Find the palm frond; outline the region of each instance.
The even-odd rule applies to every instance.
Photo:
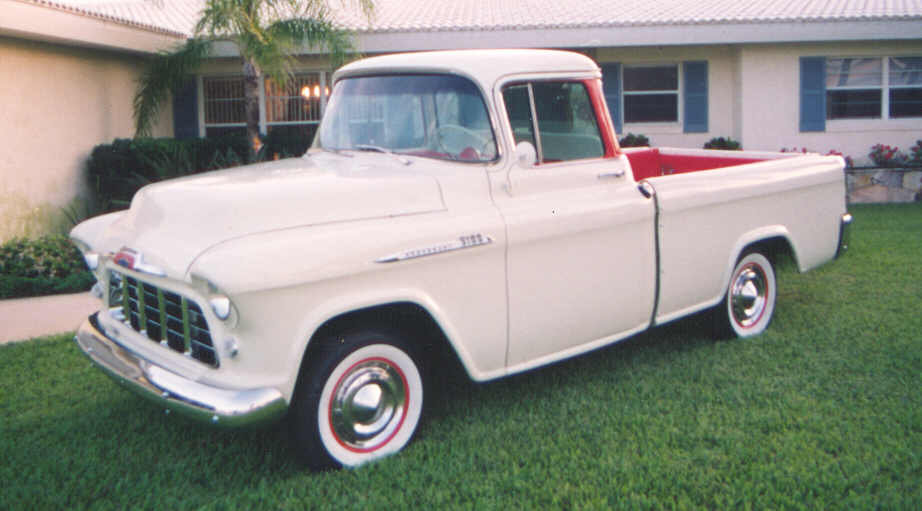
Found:
[[[211,40],[192,38],[172,52],[160,52],[149,61],[138,80],[138,87],[133,101],[136,136],[144,136],[149,134],[153,122],[171,93],[180,88],[210,52],[212,44]]]
[[[222,36],[232,36],[236,34],[247,32],[254,23],[253,16],[254,4],[262,3],[258,0],[208,0],[195,27],[195,34],[199,36],[206,35],[211,37]]]
[[[274,23],[267,28],[267,32],[289,53],[305,47],[310,48],[326,49],[329,53],[332,62],[335,67],[343,63],[348,53],[354,51],[352,39],[349,33],[336,27],[331,23],[321,18],[298,18],[279,21]]]

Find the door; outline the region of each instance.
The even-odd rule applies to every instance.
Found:
[[[516,143],[527,142],[535,145],[539,161],[533,166],[514,165],[494,189],[494,198],[507,224],[507,275],[509,310],[509,349],[506,365],[512,372],[569,356],[641,330],[649,324],[653,308],[655,281],[654,204],[637,191],[635,183],[624,173],[627,163],[623,157],[606,157],[605,139],[601,136],[590,84],[583,81],[537,81],[508,84],[503,90],[503,100]]]

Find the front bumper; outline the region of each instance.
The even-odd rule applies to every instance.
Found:
[[[841,217],[840,223],[839,240],[835,256],[836,259],[848,249],[848,245],[850,241],[850,227],[853,221],[852,215],[848,213],[844,213]]]
[[[286,413],[288,405],[279,391],[273,388],[259,388],[239,390],[226,389],[200,383],[167,370],[142,358],[103,333],[98,322],[98,312],[89,317],[80,327],[75,337],[75,342],[90,359],[120,384],[165,408],[183,414],[196,420],[228,427],[256,426],[278,420]]]

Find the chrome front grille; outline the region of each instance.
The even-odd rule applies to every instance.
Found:
[[[150,339],[212,367],[218,367],[218,360],[207,322],[201,308],[193,301],[176,293],[168,291],[117,271],[109,270],[109,305],[113,310],[114,317]]]

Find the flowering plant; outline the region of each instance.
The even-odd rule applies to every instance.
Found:
[[[915,145],[910,148],[910,157],[908,163],[913,166],[922,166],[922,140],[917,140]]]
[[[908,159],[904,153],[900,152],[898,148],[882,144],[877,144],[871,147],[871,151],[868,155],[872,162],[879,167],[891,167],[904,165]]]

